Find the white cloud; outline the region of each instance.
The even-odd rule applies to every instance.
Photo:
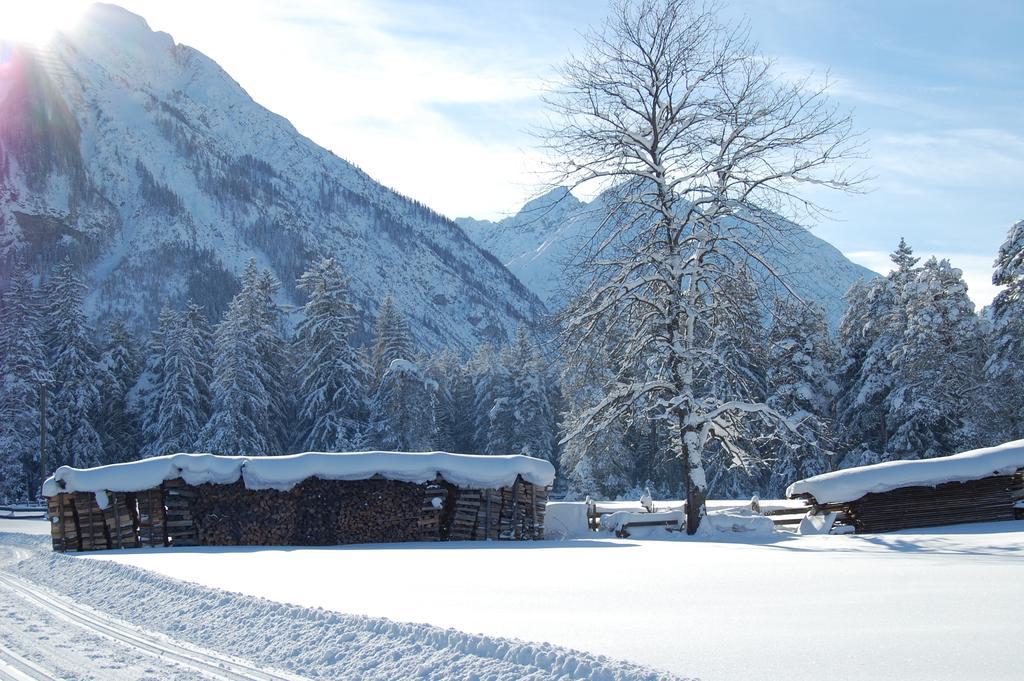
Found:
[[[891,182],[916,190],[939,187],[964,193],[964,200],[971,200],[967,188],[976,186],[980,178],[985,178],[988,191],[1018,191],[1024,183],[1024,138],[1006,131],[994,129],[955,129],[916,134],[881,134],[871,141],[871,162],[881,182]]]

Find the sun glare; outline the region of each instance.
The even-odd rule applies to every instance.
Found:
[[[62,2],[41,2],[37,0],[1,0],[0,5],[0,40],[39,46],[44,46],[56,32],[72,27],[82,10],[82,3]]]

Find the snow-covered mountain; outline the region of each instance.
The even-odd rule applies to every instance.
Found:
[[[457,220],[468,235],[502,261],[523,283],[544,300],[550,309],[555,310],[564,305],[570,269],[565,266],[590,245],[590,241],[607,211],[606,206],[611,199],[609,193],[602,194],[589,203],[580,201],[567,188],[557,188],[529,202],[515,215],[496,222],[463,218]],[[773,241],[755,244],[756,248],[802,298],[816,302],[823,307],[831,324],[834,328],[846,307],[843,296],[855,281],[879,276],[874,272],[852,262],[837,249],[808,230],[788,221],[780,221],[780,230]],[[753,242],[759,241],[758,235],[752,230],[749,235]]]
[[[494,258],[471,241],[454,222],[380,185],[357,168],[302,136],[288,121],[260,106],[212,60],[163,33],[152,31],[142,18],[113,5],[94,5],[76,29],[60,35],[45,50],[9,49],[0,54],[0,260],[9,266],[18,250],[44,271],[68,253],[85,268],[91,288],[89,310],[98,321],[115,314],[126,315],[137,329],[149,328],[165,303],[179,305],[189,297],[206,306],[215,319],[237,289],[237,276],[250,258],[273,271],[282,283],[281,303],[296,303],[294,281],[316,256],[335,255],[352,280],[352,291],[367,331],[380,301],[390,292],[424,345],[471,348],[483,340],[505,340],[518,324],[533,322],[544,310],[542,303]]]

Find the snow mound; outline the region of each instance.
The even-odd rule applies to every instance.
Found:
[[[527,482],[541,486],[550,486],[554,479],[554,467],[547,461],[522,455],[488,456],[457,454],[442,452],[416,453],[388,452],[328,453],[311,452],[277,457],[224,456],[198,453],[182,453],[86,469],[62,466],[43,484],[43,494],[50,497],[62,492],[133,492],[154,488],[164,481],[179,478],[191,485],[208,483],[229,484],[241,479],[249,490],[272,489],[286,491],[302,481],[313,477],[326,480],[362,480],[378,475],[391,480],[415,483],[431,482],[438,476],[456,486],[489,489],[511,486],[519,475]]]
[[[932,486],[952,482],[966,482],[996,475],[1008,475],[1024,467],[1024,440],[1017,440],[993,447],[973,450],[950,456],[923,460],[895,461],[837,471],[798,481],[789,486],[786,493],[791,498],[810,494],[819,504],[848,502],[858,499],[869,493],[878,493],[911,486]]]
[[[547,502],[545,513],[545,539],[564,539],[583,538],[592,536],[588,521],[587,502]]]
[[[57,592],[54,597],[64,598],[178,640],[283,669],[313,679],[391,679],[529,681],[563,680],[618,681],[654,681],[678,679],[677,675],[598,655],[544,643],[531,643],[515,639],[474,634],[425,624],[407,623],[288,604],[209,588],[105,561],[82,560],[48,551],[48,541],[34,537],[0,534],[0,549],[10,546],[27,559],[3,566],[4,570]],[[0,560],[10,552],[0,550]]]

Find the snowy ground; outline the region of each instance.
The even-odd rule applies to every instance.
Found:
[[[1019,614],[1024,606],[1024,520],[872,536],[782,536],[730,541],[648,541],[601,539],[525,544],[471,543],[361,546],[321,549],[213,548],[110,552],[72,557],[39,557],[19,564],[18,574],[45,581],[47,570],[117,569],[112,563],[134,566],[208,586],[308,608],[277,608],[265,604],[278,626],[310,608],[447,627],[488,636],[551,642],[551,655],[574,648],[709,681],[751,679],[1020,679]],[[444,650],[465,635],[428,628]],[[540,645],[519,644],[521,659],[536,664]],[[296,670],[320,668],[304,658]],[[589,659],[595,671],[613,662]],[[555,668],[540,664],[537,679]],[[389,623],[380,630],[391,636],[396,625]],[[687,631],[687,621],[697,621],[700,627]],[[414,626],[405,635],[423,636]]]
[[[38,536],[38,523],[11,526],[8,522],[3,529],[28,531],[0,533],[0,679],[176,679],[211,678],[238,681],[304,678],[331,679],[462,679],[478,681],[541,681],[549,679],[612,681],[671,679],[679,677],[632,664],[547,644],[476,635],[424,624],[408,624],[293,605],[209,588],[110,562],[51,553],[48,537]],[[433,598],[421,592],[419,599]]]

